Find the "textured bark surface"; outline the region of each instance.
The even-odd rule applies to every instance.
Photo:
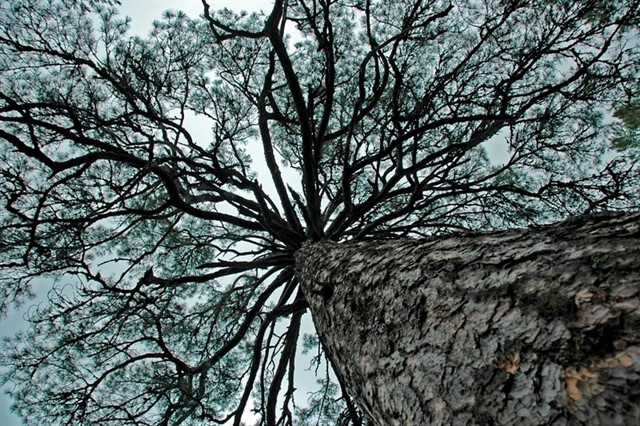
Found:
[[[504,425],[558,424],[640,425],[640,214],[586,216],[547,227],[486,234],[462,235],[430,240],[395,239],[344,243],[322,242],[305,246],[296,253],[296,272],[313,313],[315,325],[341,377],[345,380],[371,423],[381,425],[499,424]]]

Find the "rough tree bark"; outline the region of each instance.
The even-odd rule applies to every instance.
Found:
[[[339,243],[325,241],[306,245],[296,253],[296,271],[313,314],[316,328],[338,372],[373,425],[499,424],[503,425],[568,424],[640,425],[640,213],[582,217],[546,227],[422,240],[396,239]]]

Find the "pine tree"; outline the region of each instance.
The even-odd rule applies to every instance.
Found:
[[[128,36],[129,20],[118,15],[116,0],[17,0],[0,4],[0,292],[3,310],[29,299],[41,277],[56,279],[45,302],[27,312],[30,328],[5,342],[0,359],[19,414],[33,424],[237,424],[252,407],[262,424],[362,424],[359,397],[324,341],[303,326],[322,316],[310,301],[332,294],[309,294],[296,271],[296,253],[306,247],[401,239],[437,239],[539,226],[586,214],[638,209],[640,175],[633,149],[610,152],[617,133],[610,123],[614,110],[638,98],[640,1],[478,0],[456,2],[445,0],[275,0],[266,15],[215,10],[204,0],[202,17],[195,20],[178,11],[167,11],[146,37]],[[305,405],[296,392],[302,350],[313,351],[319,387]]]

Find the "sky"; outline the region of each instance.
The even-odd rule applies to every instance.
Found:
[[[121,14],[132,17],[130,35],[145,36],[151,27],[152,21],[160,18],[163,11],[167,9],[181,10],[191,17],[196,17],[200,15],[203,9],[201,0],[121,0],[122,5],[119,9]],[[26,322],[23,318],[29,307],[42,303],[45,299],[43,290],[41,296],[26,305],[24,310],[16,311],[10,311],[7,317],[0,320],[0,337],[12,335],[17,331],[25,328]],[[219,9],[225,7],[235,10],[259,11],[264,10],[267,14],[273,4],[273,0],[211,0],[209,3],[212,9]],[[20,426],[24,424],[17,416],[10,412],[11,400],[5,392],[7,386],[0,388],[0,426]],[[51,287],[51,282],[43,279],[35,283],[35,287],[45,289]]]

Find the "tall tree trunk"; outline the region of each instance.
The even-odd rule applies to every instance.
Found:
[[[640,213],[583,217],[549,226],[530,229],[419,240],[395,239],[337,243],[325,241],[306,245],[296,253],[296,271],[313,314],[316,328],[336,368],[372,424],[385,425],[498,424],[502,425],[569,424],[638,425],[640,416]]]

